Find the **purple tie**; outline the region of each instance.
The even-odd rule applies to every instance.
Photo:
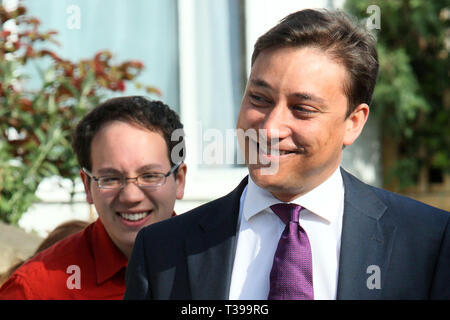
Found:
[[[312,273],[312,258],[310,245],[307,234],[299,224],[299,214],[302,207],[294,204],[279,203],[270,207],[286,225],[279,241],[277,249],[275,253],[272,269],[270,275],[270,289],[268,297],[269,300],[314,300]]]

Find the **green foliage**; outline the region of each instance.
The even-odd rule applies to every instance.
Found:
[[[26,15],[26,8],[21,6],[12,12],[8,12],[0,5],[0,110],[0,220],[10,223],[17,223],[23,213],[37,200],[35,193],[40,183],[44,178],[56,175],[73,180],[79,176],[78,164],[71,148],[71,135],[76,125],[83,116],[111,91],[123,92],[127,83],[135,79],[143,69],[143,64],[138,61],[127,61],[116,64],[112,63],[112,54],[108,51],[99,52],[91,59],[72,62],[61,58],[55,53],[45,48],[49,43],[57,43],[54,37],[57,33],[53,30],[44,33],[39,30],[40,20]],[[52,61],[49,67],[38,71],[42,81],[38,90],[29,90],[26,86],[28,65],[40,66],[43,60]],[[19,30],[17,34],[13,34],[4,28],[4,23],[11,19],[15,20]],[[147,86],[147,92],[158,93],[157,89]]]
[[[378,43],[380,66],[380,73],[371,109],[379,118],[384,140],[393,140],[397,146],[396,163],[385,176],[396,179],[401,188],[416,184],[420,169],[438,168],[444,172],[450,172],[450,101],[449,77],[450,63],[448,57],[450,45],[450,11],[448,1],[406,0],[383,1],[361,0],[347,0],[345,10],[362,20],[371,14],[366,12],[369,5],[379,5],[381,17],[381,30],[375,30]]]

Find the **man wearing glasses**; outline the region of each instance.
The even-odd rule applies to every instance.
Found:
[[[123,97],[109,100],[98,106],[83,118],[75,130],[73,148],[81,168],[80,174],[85,188],[87,202],[94,205],[98,214],[98,220],[82,231],[61,241],[52,247],[34,257],[16,271],[0,290],[0,299],[122,299],[125,289],[125,271],[137,233],[144,227],[169,218],[175,214],[173,210],[176,199],[181,199],[184,193],[186,166],[183,162],[184,158],[184,134],[178,134],[183,127],[176,113],[159,101],[150,101],[142,97]],[[182,147],[180,153],[173,152],[175,146]],[[178,139],[173,140],[172,135],[176,130]]]

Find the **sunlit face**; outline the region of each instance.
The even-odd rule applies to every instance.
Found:
[[[113,190],[101,189],[93,179],[89,181],[85,173],[81,173],[85,187],[88,202],[94,204],[99,216],[112,240],[125,255],[129,257],[138,231],[144,227],[172,216],[175,200],[183,197],[185,182],[186,167],[183,163],[178,170],[176,180],[173,174],[167,177],[165,184],[156,189],[147,189],[139,187],[130,179],[123,189]],[[151,172],[166,173],[171,169],[166,142],[161,134],[138,126],[123,122],[114,121],[105,125],[94,137],[91,144],[91,160],[92,166],[91,171],[94,176],[122,175],[128,177],[135,177],[141,174]]]
[[[248,162],[249,149],[245,147],[245,155],[250,175],[257,185],[271,192],[274,196],[283,201],[289,201],[311,190],[327,179],[340,166],[342,147],[353,143],[361,132],[370,110],[366,104],[359,105],[351,115],[346,118],[347,106],[347,98],[342,87],[347,76],[345,68],[317,48],[305,47],[302,48],[283,48],[271,49],[261,52],[253,65],[242,103],[237,125],[237,129],[265,129],[269,138],[277,138],[279,143],[271,149],[279,149],[279,155],[269,152],[265,152],[257,146],[264,162],[253,164]],[[277,163],[278,169],[274,174],[262,174],[262,163]],[[244,149],[242,141],[240,149]]]

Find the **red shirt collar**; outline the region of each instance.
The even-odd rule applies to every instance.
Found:
[[[91,246],[94,258],[97,279],[97,283],[100,284],[116,275],[118,272],[127,267],[128,261],[126,257],[117,247],[113,242],[107,233],[101,220],[97,219],[92,230],[91,237]]]

